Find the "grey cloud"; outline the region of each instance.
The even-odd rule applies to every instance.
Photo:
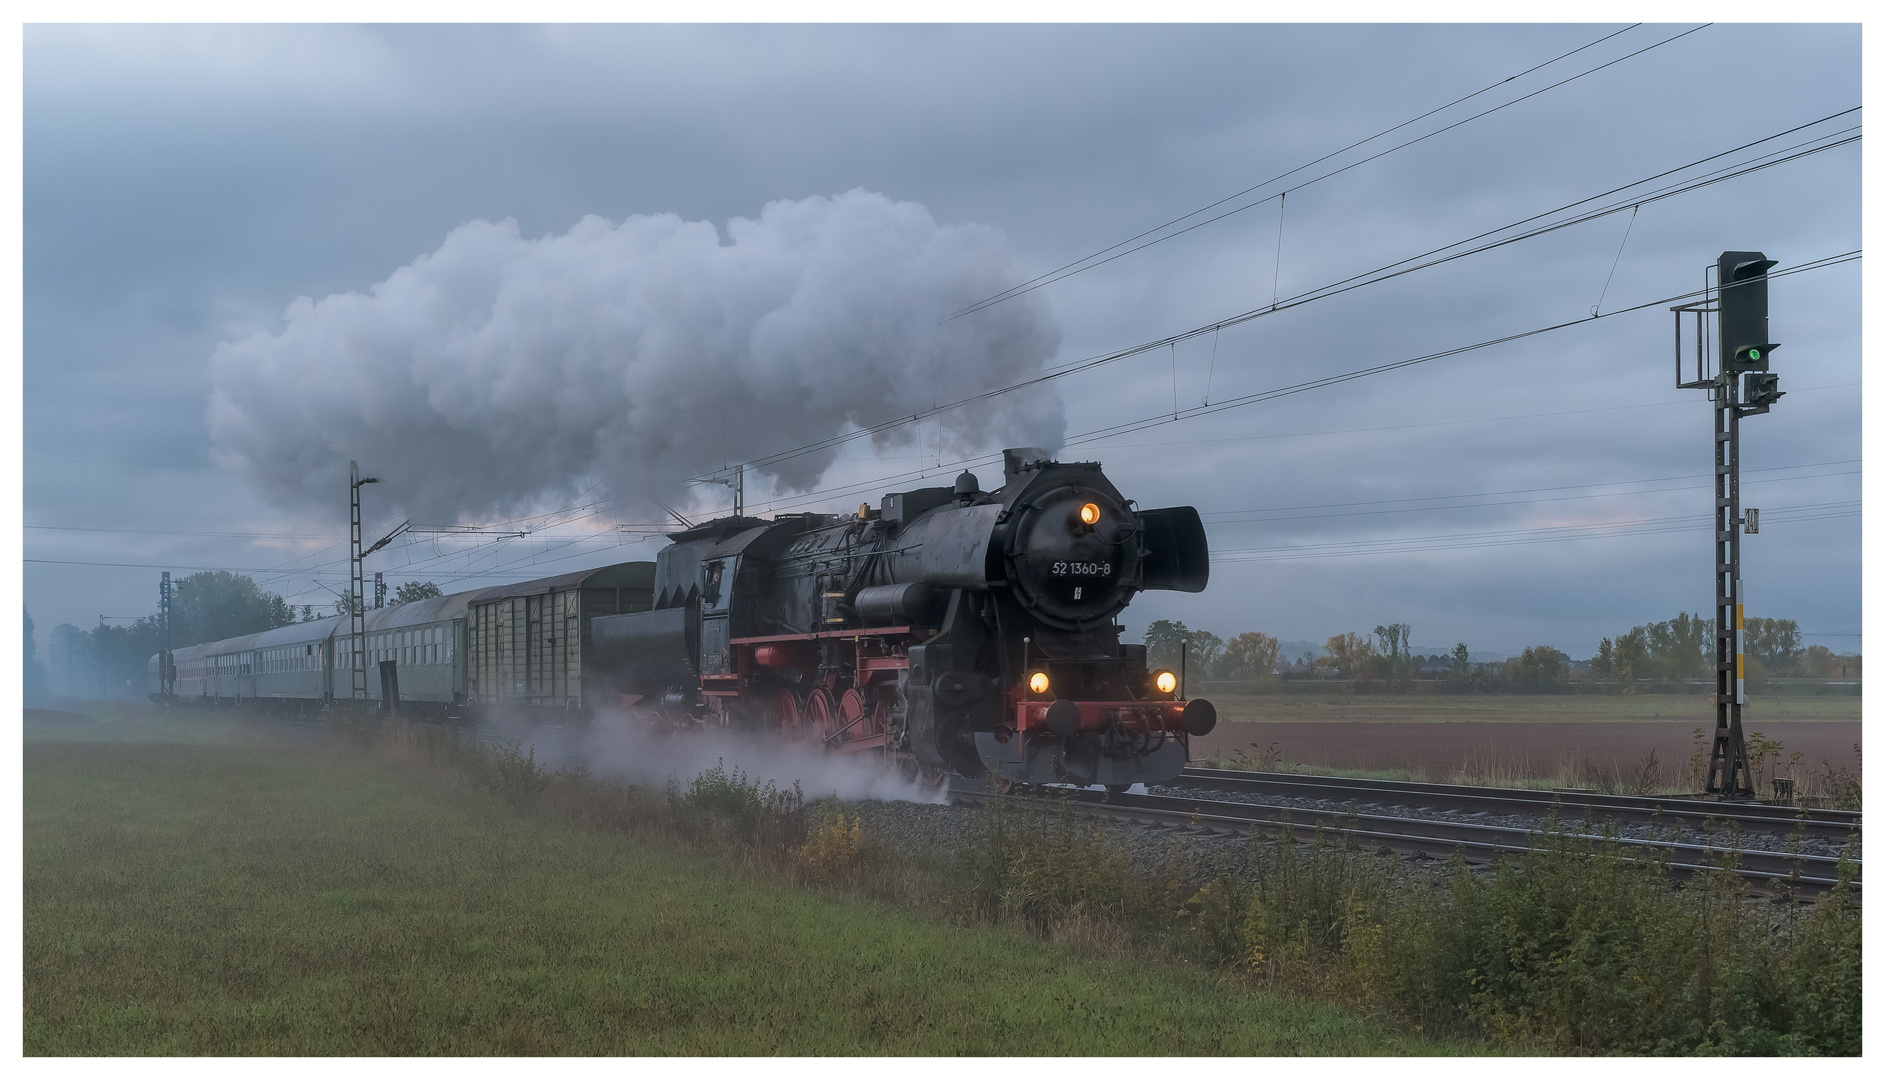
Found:
[[[468,221],[517,219],[522,237],[562,236],[587,214],[723,222],[767,204],[860,187],[923,204],[938,221],[999,227],[1017,274],[1038,273],[1599,36],[1598,26],[1287,26],[1200,27],[27,28],[25,43],[27,454],[119,458],[205,453],[205,361],[222,342],[283,333],[289,300],[364,291]],[[1707,469],[1707,403],[1668,386],[1668,314],[1653,310],[1420,368],[1080,448],[1141,501],[1231,509],[1628,479]],[[1327,281],[1859,102],[1858,27],[1721,25],[1290,196],[1282,289]],[[1421,638],[1496,650],[1545,641],[1586,656],[1600,634],[1706,604],[1706,526],[1692,534],[1386,557],[1221,565],[1206,594],[1142,597],[1126,616],[1311,638],[1404,618]],[[1223,334],[1212,396],[1240,393],[1578,316],[1597,300],[1625,225],[1618,217]],[[1606,305],[1676,292],[1721,248],[1759,247],[1788,263],[1858,245],[1861,201],[1857,147],[1643,210],[1617,268]],[[1158,337],[1268,301],[1276,218],[1265,207],[1046,290],[1063,333],[1055,363]],[[1857,391],[1799,389],[1859,380],[1858,266],[1776,282],[1774,311],[1787,400],[1747,428],[1750,465],[1858,457]],[[278,519],[241,475],[217,469],[159,479],[129,470],[28,466],[27,520],[184,528]],[[1761,611],[1854,630],[1860,561],[1856,518],[1767,527],[1750,548],[1750,593]],[[1520,527],[1546,520],[1552,507],[1512,506],[1392,519],[1307,520],[1213,528],[1220,549]],[[1058,384],[1070,432],[1170,408],[1171,358],[1149,355]],[[145,602],[154,571],[28,568],[27,592],[41,626]],[[1706,511],[1706,492],[1592,501],[1589,518]],[[835,462],[821,487],[924,465],[908,447]],[[294,529],[344,533],[344,491],[312,481]],[[266,552],[176,539],[160,550],[182,563],[270,566]],[[1773,485],[1768,504],[1856,498],[1856,477]],[[1210,348],[1200,341],[1177,350],[1180,397],[1201,397]],[[1786,74],[1724,108],[1721,74],[1741,67]],[[1618,40],[1612,56],[1680,29],[1647,25]],[[1215,443],[1260,434],[1385,427],[1394,430]],[[1428,428],[1408,424],[1542,413],[1561,416]],[[553,474],[573,451],[553,443],[540,461]],[[271,583],[321,598],[307,574]],[[29,534],[29,554],[57,554],[49,538]],[[1581,413],[1681,398],[1683,405]]]

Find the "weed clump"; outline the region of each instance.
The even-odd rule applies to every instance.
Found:
[[[689,832],[739,840],[762,850],[784,852],[803,843],[806,828],[805,801],[800,785],[796,781],[789,790],[780,788],[776,782],[751,779],[737,767],[728,771],[723,760],[694,778],[683,791],[676,780],[668,784],[668,801],[675,822]]]
[[[516,741],[492,749],[487,756],[484,782],[493,793],[513,803],[526,803],[534,799],[549,785],[550,778],[534,755],[534,745],[526,753]]]
[[[1607,837],[1551,822],[1532,838],[1530,850],[1477,870],[1460,858],[1420,868],[1361,849],[1339,834],[1252,836],[1241,864],[1225,858],[1199,872],[1175,838],[1162,865],[1147,869],[1101,822],[1081,816],[1070,797],[1053,804],[996,799],[972,822],[954,865],[926,864],[919,854],[874,848],[857,815],[830,806],[810,829],[803,791],[753,779],[723,762],[664,793],[600,782],[580,767],[548,771],[520,746],[493,747],[438,728],[381,731],[378,743],[521,809],[630,832],[657,842],[734,852],[754,870],[892,898],[952,921],[995,923],[1106,955],[1136,952],[1217,968],[1239,978],[1394,1018],[1426,1034],[1475,1034],[1512,1047],[1573,1053],[1849,1055],[1861,1052],[1861,952],[1855,860],[1843,860],[1839,885],[1810,906],[1757,902],[1728,865],[1678,881],[1668,867]]]
[[[1137,944],[1155,955],[1164,952],[1174,913],[1184,896],[1181,846],[1175,841],[1162,864],[1149,870],[1136,867],[1125,844],[1108,836],[1101,822],[1080,816],[1073,800],[1064,796],[1055,804],[1016,804],[1000,799],[991,800],[967,833],[957,871],[961,885],[954,909],[971,919],[993,922],[1114,956]]]
[[[1850,866],[1838,887],[1812,907],[1779,909],[1749,900],[1742,879],[1721,868],[1676,885],[1659,861],[1625,858],[1612,838],[1586,836],[1552,823],[1533,838],[1534,849],[1477,873],[1458,857],[1440,873],[1410,873],[1399,865],[1320,834],[1305,846],[1284,838],[1253,840],[1250,878],[1225,877],[1198,891],[1183,905],[1194,947],[1223,961],[1235,958],[1253,980],[1399,1017],[1421,1029],[1474,1032],[1511,1046],[1542,1046],[1573,1053],[1800,1055],[1859,1053],[1860,928]]]
[[[858,815],[847,815],[841,810],[829,814],[808,836],[805,843],[793,850],[794,859],[808,879],[819,882],[830,881],[849,872],[857,865],[862,849],[862,818]]]

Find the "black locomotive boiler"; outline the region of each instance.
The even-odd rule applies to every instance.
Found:
[[[1116,617],[1142,589],[1201,591],[1208,580],[1208,550],[1200,518],[1193,507],[1137,510],[1093,463],[1057,462],[1033,447],[1005,451],[1003,483],[989,492],[967,471],[953,485],[887,494],[877,509],[861,505],[856,516],[813,514],[723,518],[683,531],[656,557],[652,610],[594,617],[590,643],[617,706],[677,723],[700,722],[771,729],[843,752],[878,752],[933,780],[949,773],[1035,783],[1070,782],[1119,786],[1174,778],[1188,759],[1188,738],[1212,730],[1216,711],[1205,699],[1184,700],[1176,673],[1148,670],[1144,646],[1122,643]]]

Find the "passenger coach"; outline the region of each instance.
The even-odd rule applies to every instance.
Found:
[[[503,707],[566,712],[595,707],[607,690],[594,662],[589,632],[593,616],[642,611],[651,607],[654,563],[629,563],[370,610],[356,653],[349,618],[327,617],[173,651],[175,686],[168,699],[161,692],[161,653],[147,663],[147,691],[153,701],[195,704],[254,704],[300,713],[353,697],[357,669],[368,700],[379,706],[390,695],[401,709],[457,711],[461,708]]]

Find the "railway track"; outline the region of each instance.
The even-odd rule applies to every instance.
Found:
[[[1086,811],[1164,827],[1290,836],[1305,842],[1318,834],[1343,836],[1360,847],[1397,855],[1443,859],[1459,851],[1472,863],[1486,864],[1502,856],[1535,849],[1534,830],[1516,826],[1382,814],[1315,810],[1259,802],[1208,800],[1182,796],[1119,794],[1068,788],[1054,791],[1074,798]],[[1812,895],[1829,889],[1837,882],[1837,857],[1742,848],[1727,844],[1605,836],[1589,833],[1572,834],[1613,844],[1627,857],[1662,860],[1670,871],[1681,876],[1718,868],[1732,855],[1737,873],[1765,892],[1792,891]],[[1011,800],[1019,804],[1039,801],[1034,796],[953,788],[951,801],[980,805],[992,800]]]
[[[1403,856],[1445,858],[1458,851],[1479,865],[1534,848],[1535,827],[1367,812],[1353,807],[1360,802],[1537,816],[1556,808],[1561,821],[1575,828],[1579,809],[1614,820],[1695,827],[1690,817],[1752,821],[1772,830],[1797,827],[1802,820],[1824,828],[1839,828],[1838,840],[1858,830],[1858,814],[1825,810],[1803,819],[1798,811],[1772,806],[1738,806],[1739,817],[1718,812],[1728,805],[1675,800],[1357,780],[1277,774],[1247,774],[1226,770],[1187,769],[1175,785],[1250,794],[1260,791],[1327,800],[1337,798],[1350,805],[1342,809],[1308,809],[1258,801],[1212,800],[1183,795],[1113,793],[1075,788],[1053,788],[1079,802],[1084,810],[1162,827],[1209,832],[1284,834],[1307,841],[1319,833],[1343,836],[1362,847]],[[1741,847],[1729,842],[1690,843],[1678,840],[1572,833],[1616,845],[1627,857],[1658,858],[1678,876],[1718,868],[1733,854],[1736,872],[1760,890],[1817,894],[1837,883],[1838,860],[1835,856]],[[949,792],[951,802],[974,805],[996,800],[1039,802],[1033,795],[989,793],[960,780]],[[323,721],[274,718],[267,722],[312,734],[327,730]],[[466,731],[465,736],[495,745],[513,741],[497,733]]]
[[[1592,793],[1452,785],[1187,767],[1179,779],[1161,786],[1360,803],[1364,806],[1391,805],[1472,813],[1541,815],[1555,809],[1562,819],[1637,825],[1678,825],[1713,832],[1729,826],[1745,831],[1779,833],[1841,843],[1860,833],[1860,812],[1797,808],[1770,804],[1726,802],[1692,798],[1619,796]]]

